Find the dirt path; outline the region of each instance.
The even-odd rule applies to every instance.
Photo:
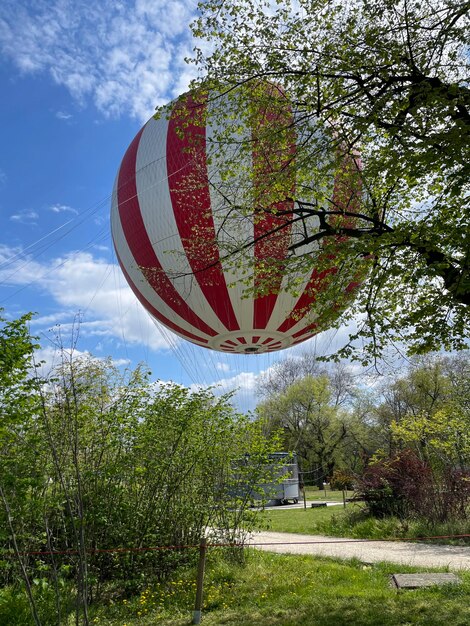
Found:
[[[262,531],[253,535],[247,544],[263,550],[285,553],[327,556],[345,559],[356,558],[366,563],[384,561],[421,567],[447,567],[451,570],[470,569],[470,547],[461,547],[409,542],[379,541],[372,542],[314,535],[307,535],[288,533],[267,532]]]

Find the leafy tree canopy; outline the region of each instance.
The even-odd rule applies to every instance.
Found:
[[[0,451],[1,460],[5,460],[6,450],[12,439],[14,431],[24,429],[26,421],[30,420],[37,406],[37,398],[34,393],[35,383],[31,376],[34,364],[33,353],[37,345],[29,333],[28,325],[31,315],[27,314],[13,320],[6,317],[0,308]]]
[[[285,221],[271,220],[272,232],[296,226],[296,238],[283,269],[295,276],[295,269],[322,265],[333,254],[339,270],[324,300],[316,293],[316,306],[320,316],[337,316],[337,308],[330,305],[344,292],[345,282],[337,279],[342,275],[361,283],[355,302],[336,324],[341,324],[354,316],[360,323],[350,339],[364,338],[360,353],[348,343],[341,351],[342,356],[355,356],[366,363],[381,354],[388,342],[406,340],[410,354],[439,349],[462,349],[467,346],[470,297],[470,236],[468,201],[470,190],[470,91],[469,84],[470,2],[453,0],[352,0],[347,3],[336,0],[203,0],[200,4],[200,17],[193,26],[196,36],[208,41],[197,50],[193,61],[199,66],[202,78],[193,86],[218,90],[213,109],[222,117],[235,119],[234,109],[226,103],[239,98],[237,116],[247,116],[248,125],[258,130],[246,138],[234,122],[231,138],[220,136],[218,145],[244,145],[251,155],[255,139],[263,152],[262,171],[253,168],[255,196],[239,194],[232,210],[242,215],[253,211],[282,215]],[[219,176],[226,187],[242,175],[247,160],[239,157]],[[294,135],[299,147],[286,158],[286,153]],[[240,262],[243,247],[227,250]],[[267,183],[260,192],[260,172]],[[261,269],[268,276],[274,262]],[[332,184],[334,171],[341,184]],[[299,289],[294,278],[290,289]],[[263,87],[268,80],[274,88]],[[289,105],[294,113],[284,113]]]
[[[296,451],[301,462],[302,469],[310,479],[314,478],[319,486],[331,477],[346,442],[348,430],[342,413],[334,403],[330,381],[327,375],[323,374],[316,377],[308,375],[291,383],[283,390],[276,393],[257,406],[258,418],[267,430],[282,430],[286,449]]]

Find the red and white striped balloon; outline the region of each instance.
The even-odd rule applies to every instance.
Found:
[[[180,336],[200,346],[229,353],[259,353],[280,350],[304,341],[323,328],[317,327],[314,300],[316,290],[321,289],[325,272],[310,269],[303,275],[292,276],[280,270],[268,293],[248,289],[263,282],[263,264],[281,264],[288,253],[289,245],[303,235],[291,224],[259,240],[263,233],[274,231],[288,221],[290,209],[287,202],[281,207],[287,215],[280,216],[279,211],[265,212],[251,219],[244,218],[231,222],[228,213],[236,202],[241,186],[233,185],[224,186],[214,138],[221,122],[212,115],[208,98],[196,104],[188,97],[168,107],[168,115],[149,120],[132,141],[122,161],[114,187],[111,219],[114,244],[121,267],[130,286],[141,303],[154,318]],[[238,268],[226,250],[237,242],[245,249]],[[251,156],[253,164],[265,157],[255,146]],[[311,218],[308,227],[314,230],[316,218]],[[287,148],[290,155],[296,149],[294,145]],[[181,132],[183,115],[185,128]],[[251,246],[245,245],[251,241],[257,241]]]

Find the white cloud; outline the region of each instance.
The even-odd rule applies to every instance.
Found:
[[[22,285],[41,280],[42,275],[46,270],[40,264],[33,261],[28,257],[24,255],[19,247],[14,248],[0,243],[0,283],[7,285]]]
[[[244,393],[249,392],[254,392],[256,388],[257,383],[258,375],[253,372],[241,372],[230,378],[221,379],[218,383],[225,390],[237,389]]]
[[[34,354],[34,359],[37,366],[38,374],[43,377],[46,377],[50,375],[54,368],[60,365],[62,357],[61,352],[62,350],[66,359],[71,358],[75,360],[83,357],[90,358],[97,362],[105,360],[99,357],[93,356],[87,351],[82,351],[65,347],[61,349],[52,346],[48,346],[36,350]],[[111,359],[111,363],[117,367],[124,366],[128,366],[130,363],[129,359]]]
[[[51,327],[56,326],[62,322],[67,322],[73,318],[75,312],[73,311],[63,310],[65,311],[56,312],[52,314],[40,316],[36,316],[32,318],[30,323],[32,327],[39,326],[43,328],[47,326]]]
[[[78,215],[78,211],[75,209],[67,205],[59,204],[54,204],[49,207],[49,210],[55,213],[60,213],[67,212],[72,213]]]
[[[37,220],[39,216],[37,212],[33,210],[23,210],[19,212],[10,216],[10,220],[18,223],[30,225],[37,225]]]
[[[57,118],[61,120],[65,120],[65,121],[70,119],[73,117],[72,114],[67,113],[62,111],[57,111],[55,115]]]
[[[169,98],[183,90],[195,71],[184,63],[184,56],[193,46],[189,26],[196,9],[196,0],[138,0],[129,3],[107,0],[97,3],[36,0],[33,11],[28,4],[9,0],[4,0],[0,7],[0,47],[4,55],[10,57],[22,73],[48,72],[55,82],[66,87],[79,103],[84,104],[90,99],[105,116],[119,116],[125,113],[145,121],[153,114],[155,106],[165,103]],[[68,119],[68,113],[58,112],[59,119]]]
[[[215,368],[219,371],[226,372],[230,371],[230,366],[226,363],[222,362],[218,362],[215,364]]]
[[[57,323],[61,323],[61,331],[68,332],[72,329],[74,315],[80,311],[82,318],[79,331],[83,337],[108,338],[127,345],[142,345],[154,350],[167,349],[168,343],[130,290],[118,266],[85,252],[71,253],[42,264],[23,254],[19,250],[0,245],[0,283],[13,287],[32,286],[53,297],[56,306],[60,307],[56,313],[33,321],[35,328],[40,328],[41,324],[45,331]]]
[[[243,412],[253,411],[258,401],[256,391],[259,377],[263,372],[249,371],[240,371],[234,376],[220,379],[208,384],[194,383],[190,388],[194,390],[211,387],[214,394],[219,396],[225,394],[233,392],[232,403],[236,407]]]

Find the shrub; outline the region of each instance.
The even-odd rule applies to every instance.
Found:
[[[346,471],[337,469],[333,473],[330,482],[330,486],[332,490],[342,490],[353,489],[355,479],[353,475]]]
[[[442,488],[434,502],[435,516],[438,521],[443,521],[455,519],[467,519],[469,511],[470,495],[470,472],[456,469],[447,469],[442,476]]]
[[[433,485],[431,468],[410,450],[404,450],[394,457],[373,462],[365,470],[362,476],[356,478],[358,496],[364,499],[371,514],[376,517],[396,516],[401,519],[416,513],[423,514],[428,508]]]
[[[438,470],[419,458],[415,452],[407,449],[402,451],[394,457],[375,461],[368,466],[363,475],[357,478],[357,493],[367,504],[370,513],[376,517],[396,516],[402,519],[409,517],[418,517],[427,519],[431,523],[444,522],[454,519],[467,519],[470,499],[470,473],[444,466]]]
[[[45,612],[59,624],[61,608],[75,592],[77,621],[111,585],[125,593],[133,593],[153,578],[164,580],[178,568],[197,560],[198,550],[144,550],[158,546],[198,545],[207,527],[216,528],[224,541],[242,541],[252,527],[256,512],[249,509],[249,501],[234,497],[233,461],[245,454],[258,461],[246,467],[243,479],[246,484],[264,483],[266,460],[277,448],[276,440],[263,437],[260,424],[234,412],[228,396],[217,397],[207,390],[191,391],[174,384],[152,384],[142,367],[123,377],[109,361],[99,361],[90,357],[73,358],[64,351],[62,362],[47,382],[38,381],[36,397],[42,399],[34,414],[11,411],[12,418],[0,432],[0,546],[6,557],[0,563],[0,586],[10,585],[15,591],[21,578],[29,578],[29,601],[40,608],[51,597],[56,597],[58,604]],[[25,601],[21,593],[8,599],[8,606]],[[21,553],[21,564],[14,556],[16,550]],[[14,624],[10,621],[0,619],[0,624]]]

